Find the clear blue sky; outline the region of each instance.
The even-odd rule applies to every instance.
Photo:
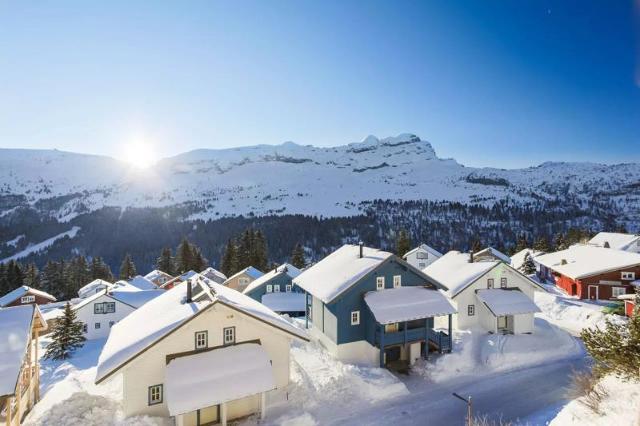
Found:
[[[121,156],[127,144],[142,140],[154,147],[155,155],[166,156],[197,148],[218,148],[292,140],[301,144],[332,145],[361,140],[369,134],[385,136],[411,131],[432,142],[440,157],[454,157],[464,164],[509,167],[532,165],[547,160],[618,162],[640,161],[640,33],[638,11],[632,1],[383,1],[279,1],[91,2],[0,0],[0,147],[47,148]]]

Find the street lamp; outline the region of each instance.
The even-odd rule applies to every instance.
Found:
[[[468,396],[468,398],[465,398],[458,394],[454,392],[452,395],[457,398],[463,401],[467,404],[467,426],[472,426],[472,400],[471,396]]]

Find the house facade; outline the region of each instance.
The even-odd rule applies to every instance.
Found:
[[[26,415],[39,400],[40,372],[39,366],[38,343],[39,335],[46,330],[47,326],[36,305],[29,305],[0,308],[0,358],[2,362],[2,373],[0,377],[0,424],[10,426],[19,426]]]
[[[56,302],[56,298],[53,296],[43,291],[26,286],[21,286],[8,293],[0,298],[0,307],[5,307],[27,305],[33,304],[38,305],[42,305],[54,302]]]
[[[611,300],[625,294],[631,294],[635,291],[632,282],[640,276],[640,254],[608,248],[585,245],[577,245],[568,249],[536,257],[536,261],[540,266],[537,276],[542,280],[551,282],[568,294],[582,299],[601,300]]]
[[[250,283],[264,275],[264,273],[257,269],[251,266],[250,266],[238,272],[227,279],[223,284],[224,285],[237,291],[242,292],[248,287]]]
[[[413,267],[421,270],[428,266],[442,256],[442,253],[439,252],[426,244],[420,244],[419,246],[411,250],[404,255],[403,259]]]
[[[385,366],[397,362],[407,362],[411,364],[418,358],[426,356],[430,350],[451,351],[451,315],[456,311],[437,290],[442,286],[400,258],[390,253],[358,245],[345,245],[306,270],[292,281],[307,293],[307,327],[334,356],[341,360],[360,364]],[[446,332],[433,329],[436,316],[448,316],[449,326]],[[415,310],[406,307],[415,303]]]
[[[99,359],[96,383],[100,383],[119,373],[123,379],[123,408],[126,416],[139,415],[174,417],[177,425],[187,426],[219,422],[225,426],[227,421],[256,413],[264,416],[266,411],[265,400],[268,392],[285,387],[289,382],[289,348],[292,340],[308,340],[305,332],[289,323],[272,311],[247,296],[197,275],[191,279],[174,287],[130,315],[114,327]]]
[[[545,291],[542,287],[503,261],[492,260],[476,261],[476,257],[466,253],[451,251],[425,269],[424,273],[448,287],[446,293],[458,311],[453,320],[457,329],[466,329],[480,327],[491,333],[516,334],[532,333],[534,329],[534,314],[540,311],[533,301],[535,291]]]
[[[258,278],[250,283],[242,293],[262,303],[277,313],[286,314],[293,316],[300,316],[305,314],[305,297],[303,292],[297,285],[293,284],[293,279],[299,275],[301,271],[292,265],[285,263]]]

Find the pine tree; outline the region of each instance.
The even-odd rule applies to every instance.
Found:
[[[262,271],[267,270],[268,264],[268,255],[266,239],[261,231],[257,230],[253,236],[251,259],[251,265]]]
[[[192,263],[190,266],[189,270],[193,270],[199,272],[200,272],[207,268],[208,261],[204,258],[200,250],[197,246],[193,245],[191,246],[192,258]]]
[[[551,251],[551,248],[549,243],[546,237],[540,237],[535,241],[533,245],[533,249],[540,252],[547,253]]]
[[[131,256],[127,253],[124,258],[120,268],[120,273],[119,278],[123,280],[129,280],[137,275],[136,267],[132,260]]]
[[[407,252],[411,250],[411,241],[409,235],[405,229],[401,229],[398,233],[396,244],[396,253],[399,257],[403,257]]]
[[[221,260],[220,264],[221,270],[225,275],[229,277],[236,273],[240,270],[238,267],[237,251],[236,246],[233,240],[229,239]]]
[[[176,267],[174,272],[179,275],[189,271],[194,263],[194,254],[191,245],[187,239],[183,238],[176,251],[176,256],[175,265]]]
[[[157,269],[170,275],[174,275],[174,261],[171,249],[167,247],[162,249],[160,256],[156,259],[156,267]]]
[[[254,254],[253,243],[255,239],[253,229],[246,229],[240,238],[237,244],[237,251],[238,267],[240,270],[245,268],[249,266],[253,266],[258,267],[257,265],[252,265],[252,255]]]
[[[471,252],[476,253],[482,250],[482,244],[480,240],[475,238],[471,245]]]
[[[96,256],[92,258],[90,268],[90,280],[92,281],[98,279],[104,280],[109,282],[113,282],[114,278],[110,268],[103,260],[100,256]]]
[[[23,284],[36,289],[40,288],[40,277],[38,269],[35,263],[30,263],[27,267],[25,271]]]
[[[636,292],[634,313],[626,323],[617,323],[607,320],[604,330],[597,327],[583,329],[581,336],[587,350],[595,361],[595,371],[600,376],[611,373],[625,380],[640,380],[640,288]]]
[[[299,269],[302,269],[306,267],[306,263],[304,250],[301,244],[297,243],[294,248],[292,252],[290,261],[293,266]]]
[[[528,248],[528,242],[525,234],[521,234],[518,238],[516,242],[515,251],[516,253]]]
[[[558,233],[555,238],[554,242],[555,250],[558,251],[564,250],[568,248],[565,238],[563,233]]]
[[[527,252],[525,256],[524,261],[520,269],[525,275],[530,275],[536,273],[536,267],[530,254],[530,253]]]
[[[85,339],[83,332],[83,323],[77,320],[75,311],[71,310],[71,306],[67,301],[63,315],[55,324],[51,335],[52,339],[51,343],[46,348],[45,358],[56,360],[70,358],[73,352],[77,349],[83,346]]]

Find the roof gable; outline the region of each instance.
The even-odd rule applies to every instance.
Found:
[[[292,265],[285,263],[272,270],[251,282],[245,289],[242,293],[246,294],[258,288],[267,284],[272,280],[283,275],[287,275],[292,280],[299,275],[300,275],[301,271],[297,268]]]
[[[22,297],[23,296],[28,294],[41,297],[48,299],[52,301],[56,301],[55,297],[43,291],[39,290],[26,286],[20,286],[0,298],[0,308],[7,305]]]
[[[430,253],[437,257],[441,257],[443,254],[431,247],[426,244],[423,243],[408,252],[403,256],[403,259],[405,259],[410,255],[418,251],[422,250]]]

